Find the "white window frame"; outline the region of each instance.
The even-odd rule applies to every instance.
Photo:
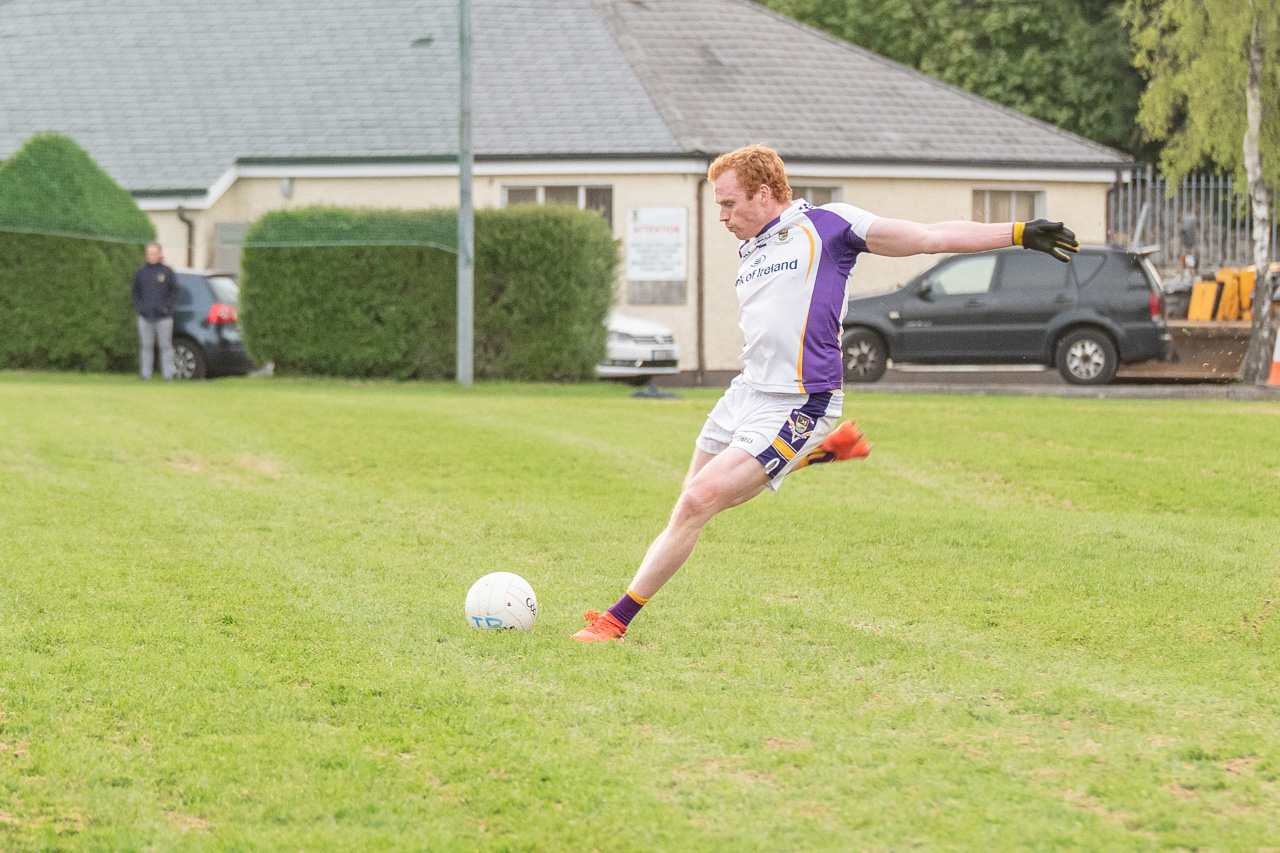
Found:
[[[508,194],[509,190],[516,189],[523,190],[533,188],[536,192],[536,205],[541,206],[546,204],[545,196],[546,184],[503,184],[501,190],[501,204],[503,208],[509,206]],[[611,193],[615,190],[613,184],[580,184],[576,185],[578,193],[577,205],[579,209],[586,209],[586,198],[588,189],[608,189]],[[575,186],[567,182],[566,184],[552,184],[552,186]]]
[[[806,194],[794,191],[797,189],[810,189],[829,190],[831,193],[831,203],[844,202],[844,186],[835,184],[827,185],[820,183],[807,182],[802,184],[797,183],[797,187],[793,187],[793,198],[807,198]],[[807,199],[812,203],[813,199]]]
[[[1033,218],[1043,218],[1047,217],[1046,193],[1043,188],[1029,189],[1025,187],[1008,187],[995,186],[991,187],[973,187],[972,194],[983,193],[983,222],[991,222],[991,217],[990,193],[1007,193],[1011,194],[1010,205],[1010,211],[1016,209],[1016,195],[1031,195],[1033,199]]]

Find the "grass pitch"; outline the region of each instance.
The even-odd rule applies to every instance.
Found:
[[[849,395],[846,407],[876,443],[870,459],[799,471],[781,489],[712,521],[689,564],[637,619],[625,645],[583,647],[569,641],[584,609],[614,602],[669,512],[713,391],[687,392],[681,401],[632,400],[624,387],[476,387],[247,380],[171,385],[116,378],[4,374],[0,392],[0,850],[32,850],[1056,850],[1255,850],[1280,847],[1280,618],[1280,407],[1265,403]],[[463,623],[462,598],[475,577],[499,568],[523,574],[539,593],[540,619],[531,633],[483,634]]]

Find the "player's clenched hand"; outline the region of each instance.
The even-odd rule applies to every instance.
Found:
[[[1026,248],[1046,253],[1060,261],[1067,263],[1070,259],[1066,253],[1076,253],[1080,247],[1073,232],[1063,226],[1062,222],[1052,222],[1042,218],[1023,223],[1014,222],[1014,231],[1013,242]]]

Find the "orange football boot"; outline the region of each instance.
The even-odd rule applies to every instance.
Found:
[[[857,458],[864,458],[870,454],[871,444],[857,427],[855,422],[851,420],[840,424],[826,437],[818,448],[812,451],[796,465],[796,470],[810,465]]]
[[[833,454],[836,460],[868,457],[872,446],[865,436],[857,427],[853,420],[842,422],[821,444],[822,449]]]
[[[583,615],[588,625],[573,635],[572,639],[585,643],[604,641],[621,641],[627,629],[616,617],[606,611],[602,614],[594,610],[589,610]]]

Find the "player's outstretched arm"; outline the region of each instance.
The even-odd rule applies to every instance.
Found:
[[[1078,251],[1075,235],[1061,223],[1038,220],[1022,223],[981,223],[958,221],[926,224],[894,219],[878,219],[870,227],[866,240],[869,250],[875,254],[898,257],[919,254],[954,253],[970,253],[1018,245],[1047,253],[1064,263],[1070,259],[1066,253]]]

